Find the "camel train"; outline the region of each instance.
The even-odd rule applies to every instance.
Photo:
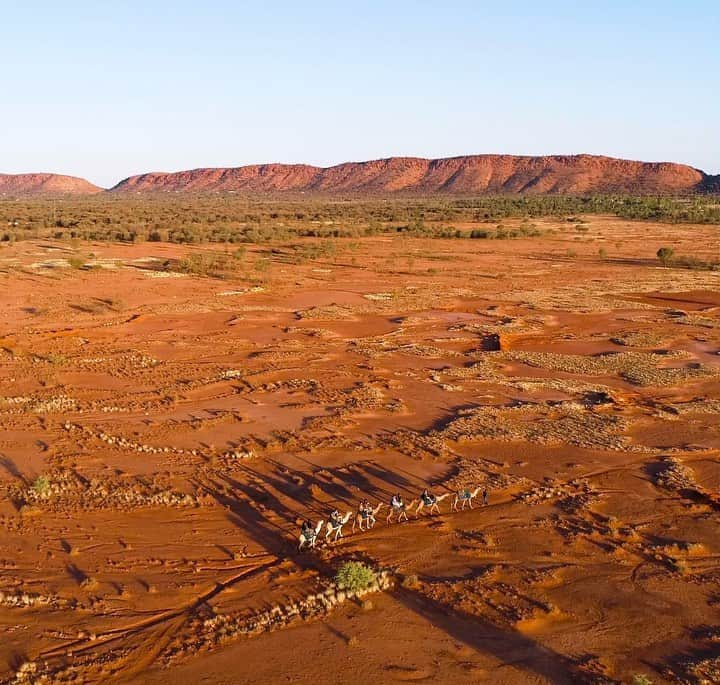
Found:
[[[315,525],[306,520],[302,523],[299,539],[299,552],[305,548],[314,549],[323,527],[326,527],[325,541],[329,543],[331,536],[334,543],[343,537],[343,527],[353,518],[351,532],[355,532],[356,526],[361,532],[370,530],[377,524],[377,516],[386,503],[379,503],[373,508],[368,500],[364,499],[360,504],[357,513],[349,511],[342,515],[338,509],[334,510],[327,521],[321,520]],[[420,511],[427,509],[429,515],[440,514],[439,503],[453,495],[451,510],[455,512],[464,510],[467,506],[472,509],[474,500],[481,494],[483,506],[488,504],[488,490],[481,485],[472,490],[466,488],[440,495],[431,494],[427,489],[423,490],[419,498],[406,505],[400,493],[394,494],[391,498],[385,524],[390,524],[394,518],[397,522],[408,521],[408,512],[414,508],[416,520],[420,515]]]

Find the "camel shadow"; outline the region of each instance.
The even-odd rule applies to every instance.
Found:
[[[267,463],[272,464],[283,477],[279,478],[268,475],[262,476],[273,483],[274,487],[284,494],[300,501],[307,506],[317,498],[312,490],[320,491],[331,500],[341,500],[347,504],[351,504],[355,498],[350,490],[344,485],[338,482],[336,476],[332,473],[332,469],[321,469],[311,473],[298,471],[276,461],[268,459]],[[325,472],[329,472],[329,477],[320,478]]]
[[[195,484],[229,511],[227,519],[263,550],[281,560],[291,558],[302,570],[314,570],[324,575],[329,575],[333,572],[329,565],[316,555],[311,553],[297,553],[295,540],[289,537],[284,527],[269,520],[266,513],[257,508],[254,497],[258,491],[254,486],[248,486],[222,473],[219,477],[220,483],[209,481]],[[262,507],[273,507],[273,514],[280,517],[285,521],[295,521],[301,518],[300,514],[284,506],[273,496],[266,493],[270,499]],[[244,498],[230,496],[226,494],[227,486],[243,494]]]
[[[66,571],[71,578],[79,585],[81,585],[89,579],[86,573],[80,569],[74,564],[68,564],[66,567]]]
[[[10,475],[19,480],[26,486],[30,483],[29,482],[25,475],[20,471],[14,461],[8,457],[3,455],[4,456],[0,456],[0,466],[6,470]]]

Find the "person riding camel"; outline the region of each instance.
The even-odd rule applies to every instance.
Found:
[[[312,524],[309,520],[304,520],[301,526],[301,533],[305,539],[309,540],[315,535],[315,530]]]
[[[334,528],[340,524],[342,520],[342,517],[339,511],[340,510],[334,509],[330,515],[330,521]]]
[[[359,512],[362,518],[365,519],[369,518],[372,514],[372,507],[367,499],[364,499],[359,506]]]
[[[390,510],[385,522],[390,523],[394,514],[397,514],[397,521],[399,522],[404,519],[406,522],[407,520],[406,506],[400,494],[401,493],[395,493],[390,500]]]
[[[430,494],[426,487],[421,494],[421,498],[425,506],[431,507],[436,501],[436,496]]]

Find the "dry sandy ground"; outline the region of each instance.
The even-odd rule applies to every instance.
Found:
[[[585,235],[554,222],[537,222],[560,231],[540,238],[503,241],[446,241],[379,237],[345,242],[335,257],[292,265],[283,248],[252,247],[246,263],[265,253],[273,265],[253,280],[157,275],[159,265],[188,251],[173,245],[83,245],[82,253],[101,267],[90,270],[67,269],[68,245],[39,241],[0,248],[0,568],[0,677],[2,683],[353,683],[358,682],[627,683],[643,672],[655,683],[719,683],[720,475],[720,277],[717,273],[660,268],[653,257],[658,246],[671,244],[678,253],[709,256],[717,247],[717,228],[627,223],[596,217]],[[489,487],[489,505],[451,514],[449,496],[438,514],[386,525],[383,511],[371,532],[346,531],[343,540],[298,554],[295,547],[300,519],[323,520],[334,507],[353,512],[362,498],[385,503],[398,490],[410,502],[427,484],[437,495],[479,485]],[[305,610],[270,623],[258,617],[317,593],[344,559],[360,559],[393,572],[395,588],[324,612]]]

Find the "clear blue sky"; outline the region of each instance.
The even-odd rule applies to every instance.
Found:
[[[476,153],[550,154],[586,152],[646,160],[684,162],[714,173],[720,172],[720,2],[716,0],[611,0],[588,2],[391,0],[359,2],[128,0],[113,3],[84,0],[10,0],[2,4],[0,130],[0,172],[52,171],[82,176],[107,186],[132,173],[276,161],[328,164],[396,155],[437,157]]]

